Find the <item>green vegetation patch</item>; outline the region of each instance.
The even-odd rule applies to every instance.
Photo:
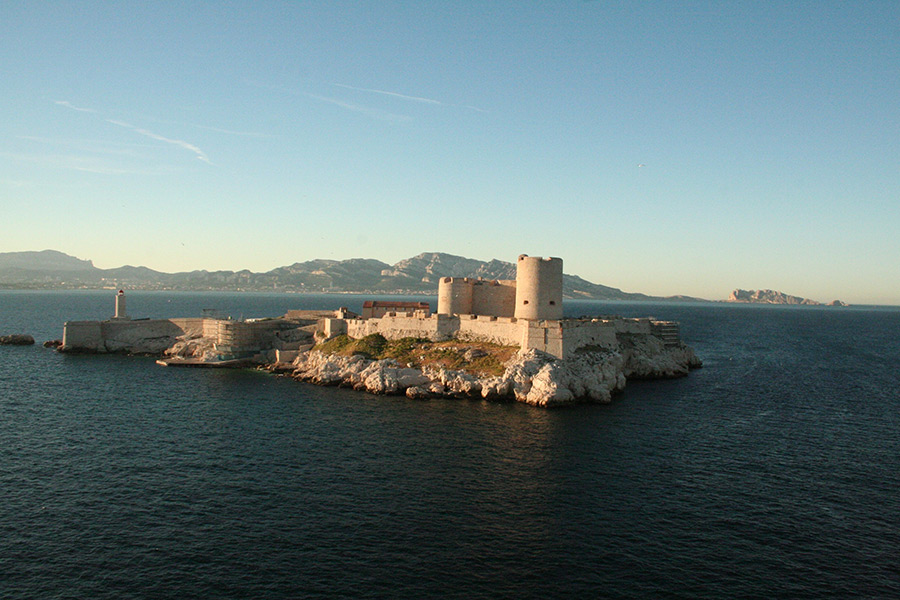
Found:
[[[317,345],[312,349],[328,354],[337,354],[346,356],[361,355],[373,359],[393,359],[402,364],[418,368],[426,366],[439,366],[449,369],[465,371],[478,376],[500,376],[504,371],[506,362],[517,352],[518,348],[481,342],[465,342],[454,340],[443,342],[432,342],[426,339],[409,337],[396,340],[388,340],[378,333],[354,340],[343,334]]]

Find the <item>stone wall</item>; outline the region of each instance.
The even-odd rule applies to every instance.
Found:
[[[516,293],[516,282],[512,280],[476,280],[473,285],[471,310],[458,314],[470,314],[509,318],[514,317]]]
[[[616,324],[616,333],[623,333],[643,335],[651,335],[651,319],[647,318],[640,318],[638,319],[615,319],[612,321]]]
[[[470,278],[460,278],[444,277],[439,281],[437,314],[451,315],[474,314],[501,317],[513,317],[515,309],[516,282],[512,280],[486,280]]]
[[[290,326],[287,322],[281,319],[272,319],[256,321],[227,321],[221,320],[217,321],[216,349],[225,355],[240,354],[272,348],[275,337],[275,332]]]
[[[62,342],[62,347],[66,349],[73,349],[93,351],[100,351],[103,347],[103,339],[100,321],[69,321],[64,324],[64,328]]]
[[[62,350],[97,352],[160,353],[175,343],[178,337],[185,336],[197,337],[203,334],[203,319],[164,319],[89,321],[73,321],[64,323]]]
[[[569,359],[576,355],[578,350],[587,346],[615,350],[618,346],[617,334],[647,336],[657,333],[650,319],[638,319],[546,320],[542,321],[468,314],[450,316],[437,313],[428,318],[398,315],[374,319],[325,320],[325,333],[327,338],[344,333],[355,339],[378,333],[391,340],[408,337],[423,338],[435,341],[454,339],[465,341],[478,341],[518,347],[524,350],[534,349],[561,358]],[[678,345],[679,341],[676,337],[666,343]]]
[[[503,345],[520,346],[522,342],[522,327],[524,323],[510,317],[493,317],[481,315],[459,315],[458,326],[455,336],[462,340],[473,341],[483,341]]]
[[[616,337],[616,321],[594,319],[590,321],[562,321],[563,358],[571,358],[578,349],[588,346],[600,347],[614,350],[618,345]]]
[[[521,320],[523,332],[521,347],[524,350],[534,349],[551,354],[559,358],[564,358],[563,334],[562,321],[545,321]]]

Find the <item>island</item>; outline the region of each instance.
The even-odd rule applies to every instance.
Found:
[[[805,305],[820,306],[820,302],[806,298],[791,295],[778,291],[768,289],[756,290],[752,290],[734,289],[726,302],[741,303],[772,304],[791,305]],[[848,304],[839,300],[834,300],[825,306],[846,307]]]
[[[115,315],[106,321],[67,321],[60,352],[118,352],[161,355],[160,364],[170,366],[228,367],[253,365],[319,385],[340,385],[375,394],[404,394],[409,398],[456,397],[517,400],[545,408],[579,402],[609,402],[614,393],[622,390],[629,379],[682,377],[702,364],[691,348],[682,342],[678,323],[645,317],[636,319],[611,316],[563,318],[562,259],[522,255],[516,260],[516,278],[503,280],[448,276],[439,278],[437,310],[433,313],[428,302],[365,301],[360,315],[342,306],[332,311],[293,310],[280,317],[238,321],[211,313],[197,318],[131,320],[126,313],[124,291],[117,292]]]

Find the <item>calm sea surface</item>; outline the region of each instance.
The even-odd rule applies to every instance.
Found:
[[[307,385],[254,371],[165,369],[146,358],[59,355],[38,345],[61,335],[64,320],[106,318],[113,312],[112,292],[0,292],[0,334],[29,333],[39,341],[35,347],[0,347],[0,599],[22,598],[537,598],[560,597],[747,598],[900,598],[900,309],[567,302],[567,314],[615,314],[680,320],[684,337],[706,364],[680,381],[634,382],[611,405],[544,410],[513,403],[448,400],[412,401]],[[202,308],[218,308],[236,317],[274,316],[292,308],[361,307],[359,296],[129,292],[127,309],[135,317],[199,316]]]

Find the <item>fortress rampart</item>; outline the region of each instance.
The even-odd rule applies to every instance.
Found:
[[[295,351],[311,340],[312,331],[304,328],[314,327],[323,315],[346,314],[346,311],[292,311],[291,317],[251,320],[244,321],[218,317],[155,319],[130,319],[124,312],[125,301],[124,292],[120,291],[116,297],[116,315],[110,319],[101,321],[68,321],[64,326],[61,352],[120,352],[140,354],[161,354],[179,342],[202,339],[210,342],[221,359],[243,357],[272,350]]]
[[[389,339],[422,338],[434,341],[458,340],[490,343],[539,350],[564,359],[587,347],[613,350],[619,347],[620,336],[656,336],[668,346],[681,345],[677,323],[624,318],[563,319],[563,276],[561,259],[518,256],[516,281],[445,277],[439,281],[437,313],[431,314],[427,302],[366,301],[362,318],[343,308],[333,311],[291,311],[282,318],[239,321],[211,316],[197,318],[132,320],[125,313],[124,291],[116,296],[116,316],[106,321],[73,321],[65,323],[62,350],[106,352],[161,353],[178,342],[202,338],[211,344],[220,359],[241,358],[271,351],[294,352],[308,345],[313,334],[324,340],[343,334],[356,339],[378,333]]]
[[[619,318],[550,320],[542,321],[480,315],[447,315],[435,314],[428,317],[401,315],[387,315],[379,319],[350,319],[324,318],[321,330],[325,338],[344,334],[356,339],[377,333],[391,340],[411,337],[439,341],[457,339],[463,341],[477,341],[539,350],[560,358],[568,358],[584,347],[615,349],[618,345],[617,335],[653,335],[659,323],[648,318],[638,319]]]
[[[205,331],[204,318],[152,319],[132,320],[116,318],[105,321],[70,321],[65,323],[62,344],[63,349],[72,351],[105,352],[161,353],[173,344],[181,337],[202,337]]]
[[[379,318],[348,319],[325,318],[319,331],[326,339],[343,334],[356,339],[378,333],[389,339],[412,337],[440,341],[451,339],[487,342],[543,351],[560,358],[569,358],[580,349],[587,347],[613,349],[618,347],[618,335],[654,335],[663,339],[669,344],[679,344],[677,324],[657,322],[648,319],[599,318],[595,319],[563,319],[563,261],[558,258],[531,257],[523,254],[517,258],[517,280],[487,280],[472,278],[445,277],[440,279],[438,290],[438,306],[436,314],[386,312]]]
[[[440,279],[438,290],[438,306],[437,313],[446,315],[461,314],[467,314],[488,315],[502,317],[513,317],[515,312],[516,280],[487,280],[471,278],[461,278],[445,277]]]

